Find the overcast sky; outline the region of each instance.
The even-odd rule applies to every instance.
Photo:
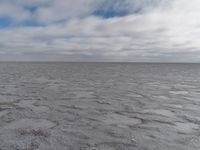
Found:
[[[200,0],[109,0],[0,0],[0,61],[53,61],[113,61],[172,62],[200,62]]]

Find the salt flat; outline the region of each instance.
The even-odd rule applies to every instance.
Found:
[[[30,63],[0,63],[0,150],[200,150],[200,65],[196,64],[145,64],[123,63]]]

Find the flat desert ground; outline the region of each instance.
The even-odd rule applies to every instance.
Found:
[[[200,150],[200,65],[196,64],[145,64],[123,63],[13,63],[0,63],[0,150]]]

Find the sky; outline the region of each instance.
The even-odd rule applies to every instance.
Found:
[[[90,61],[145,62],[200,62],[200,0],[109,0],[0,0],[0,61]]]

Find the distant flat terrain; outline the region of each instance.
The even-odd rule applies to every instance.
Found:
[[[2,62],[0,65],[0,150],[200,150],[200,64],[167,64],[111,63],[8,63]]]

